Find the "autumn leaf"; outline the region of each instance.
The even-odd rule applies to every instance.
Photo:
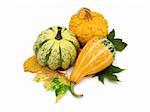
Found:
[[[42,67],[42,66],[38,64],[37,57],[35,55],[31,57],[24,62],[23,67],[25,72],[29,72],[36,73],[40,71],[41,71]]]
[[[61,73],[57,71],[54,71],[50,69],[47,67],[43,67],[41,71],[37,73],[33,80],[37,82],[44,82],[44,85],[45,89],[52,91],[54,91],[56,96],[56,102],[57,102],[65,95],[68,90],[70,90],[70,82],[65,75],[66,74]]]

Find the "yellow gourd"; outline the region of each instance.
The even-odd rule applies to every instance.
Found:
[[[69,79],[72,83],[73,84],[72,87],[73,88],[74,83],[75,84],[80,82],[85,76],[89,76],[97,73],[103,70],[112,64],[112,63],[114,59],[115,54],[115,50],[114,46],[111,41],[110,41],[106,38],[101,39],[100,37],[96,37],[96,38],[91,39],[83,48],[80,53],[78,57],[74,68],[69,78]],[[77,96],[73,91],[73,89],[70,90],[72,91],[73,95]]]
[[[90,9],[86,8],[81,8],[83,9],[79,10],[77,14],[74,14],[71,18],[70,22],[69,23],[69,28],[72,32],[76,34],[77,38],[80,42],[82,46],[88,42],[88,41],[94,37],[98,36],[102,38],[106,36],[108,33],[108,25],[107,20],[105,20],[104,16],[101,14],[96,12],[92,12]]]

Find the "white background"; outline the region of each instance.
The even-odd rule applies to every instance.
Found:
[[[106,112],[150,112],[149,108],[150,104],[150,74],[149,70],[150,64],[150,37],[149,33],[150,27],[150,8],[148,8],[148,1],[140,0],[6,0],[4,1],[0,0],[0,112],[63,112],[99,112],[97,111]],[[117,53],[116,59],[114,63],[119,66],[127,69],[127,70],[117,75],[122,82],[118,84],[113,84],[107,81],[102,85],[96,78],[90,79],[85,79],[76,87],[76,91],[80,93],[84,93],[84,97],[80,99],[76,99],[68,92],[67,94],[59,103],[55,104],[55,97],[54,93],[48,92],[43,88],[42,83],[36,83],[32,81],[34,75],[30,73],[24,73],[22,65],[25,60],[33,54],[32,47],[39,33],[50,26],[57,25],[62,25],[68,27],[68,23],[72,14],[73,14],[82,7],[87,7],[94,11],[101,12],[109,22],[109,30],[114,28],[116,31],[116,37],[121,38],[128,43],[128,46],[123,53]]]

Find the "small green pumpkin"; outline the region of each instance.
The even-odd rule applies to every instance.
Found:
[[[59,69],[60,68],[65,69],[69,68],[69,66],[73,65],[77,56],[77,54],[80,48],[79,43],[74,34],[66,29],[67,28],[61,27],[53,26],[55,27],[51,27],[46,30],[42,32],[41,33],[38,38],[34,44],[33,50],[34,48],[34,52],[37,56],[38,63],[43,66],[47,66],[53,70]]]

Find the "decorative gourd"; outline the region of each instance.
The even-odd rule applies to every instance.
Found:
[[[74,68],[70,76],[69,80],[74,83],[79,83],[79,81],[83,79],[83,77],[92,75],[103,70],[109,66],[110,65],[111,65],[114,59],[115,54],[115,50],[114,46],[111,41],[110,41],[106,38],[101,39],[101,37],[96,37],[88,42],[83,48],[80,53],[78,57]],[[77,96],[73,91],[73,89],[72,88],[71,91],[73,94],[73,95]],[[72,87],[73,88],[73,84]]]
[[[69,31],[65,28],[64,27],[60,27],[54,26],[55,27],[50,27],[50,28],[42,32],[39,36],[35,43],[33,48],[35,53],[37,56],[38,63],[43,66],[47,66],[53,70],[60,69],[58,68],[66,69],[71,65],[73,65],[75,61],[77,54],[78,51],[80,47],[78,41],[73,33]]]
[[[69,25],[69,29],[74,33],[75,33],[78,39],[81,44],[82,45],[83,45],[88,42],[88,41],[94,37],[98,36],[102,38],[106,36],[108,33],[108,24],[106,20],[105,19],[102,14],[95,12],[91,12],[91,10],[87,8],[82,8],[82,9],[78,11],[78,13],[73,15],[71,18]]]

